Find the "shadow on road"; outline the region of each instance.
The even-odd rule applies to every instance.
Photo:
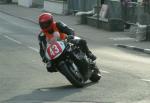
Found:
[[[16,96],[8,100],[1,102],[4,103],[34,103],[32,102],[39,103],[43,103],[43,101],[53,101],[53,102],[57,101],[61,101],[61,99],[74,94],[83,91],[81,90],[85,90],[87,87],[92,85],[96,83],[94,83],[90,82],[86,84],[85,87],[81,88],[75,88],[74,86],[70,85],[63,86],[57,87],[53,87],[41,88],[34,90],[31,94],[27,94]]]

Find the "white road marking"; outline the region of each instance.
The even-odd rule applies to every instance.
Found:
[[[29,46],[28,48],[36,52],[38,52],[40,51],[36,48]]]
[[[131,48],[135,48],[135,46],[128,46],[127,44],[127,47],[133,49]]]
[[[115,41],[119,41],[128,40],[134,40],[134,38],[126,37],[110,37],[112,38],[108,38]]]
[[[150,82],[150,79],[140,79],[143,81]]]
[[[3,35],[4,37],[18,44],[23,44],[21,42],[14,39],[6,35]],[[40,51],[36,48],[29,46],[28,47],[28,48],[34,51],[38,52]]]
[[[143,49],[149,51],[150,51],[150,49]]]
[[[106,73],[106,74],[110,73],[110,72],[102,70],[101,71],[102,73]]]
[[[23,44],[21,42],[14,39],[6,35],[4,35],[4,37],[18,44]]]

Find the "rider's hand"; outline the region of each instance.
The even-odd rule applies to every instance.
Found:
[[[48,62],[48,59],[44,56],[42,59],[43,62],[46,63]]]
[[[74,39],[74,36],[72,35],[68,35],[67,38],[67,40],[71,40]]]
[[[47,68],[51,68],[52,66],[51,61],[47,62]]]

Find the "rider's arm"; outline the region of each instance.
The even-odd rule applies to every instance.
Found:
[[[74,30],[70,28],[65,24],[61,22],[57,22],[56,24],[58,29],[59,29],[59,31],[68,35],[70,35],[74,36],[75,35]]]
[[[38,37],[40,49],[40,55],[42,59],[45,57],[45,53],[46,43],[46,37],[44,36],[42,32],[41,32]]]

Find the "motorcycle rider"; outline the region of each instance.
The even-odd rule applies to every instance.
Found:
[[[63,40],[67,38],[67,39],[71,39],[71,42],[79,46],[82,51],[86,53],[87,57],[93,60],[93,61],[96,60],[96,56],[92,54],[92,53],[89,49],[87,45],[87,42],[83,39],[74,39],[74,35],[75,35],[74,31],[65,24],[61,22],[57,22],[53,19],[53,15],[50,13],[42,13],[39,17],[39,24],[41,29],[41,33],[38,36],[40,48],[40,55],[42,59],[43,62],[46,63],[48,62],[48,60],[45,55],[46,46],[49,39],[50,40],[54,38],[55,38],[54,33],[59,33],[60,35],[60,39]],[[51,72],[55,72],[55,70],[49,70],[48,65],[47,68],[50,73]]]

